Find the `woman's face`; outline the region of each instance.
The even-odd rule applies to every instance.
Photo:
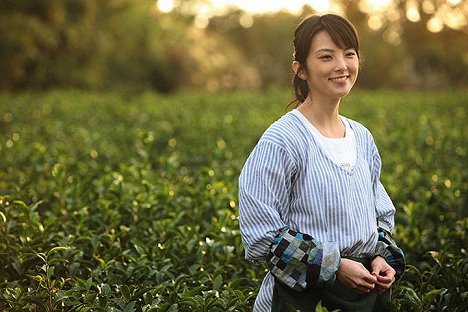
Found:
[[[353,86],[358,76],[359,62],[357,53],[354,48],[346,49],[342,49],[336,45],[326,31],[321,31],[314,36],[312,40],[308,56],[306,62],[307,71],[302,71],[299,75],[300,78],[306,80],[309,87],[309,95],[312,99],[318,96],[324,96],[331,99],[338,99],[348,94]]]

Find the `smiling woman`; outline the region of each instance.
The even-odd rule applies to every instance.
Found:
[[[389,235],[394,226],[395,208],[380,180],[381,160],[372,136],[364,126],[339,114],[341,98],[350,92],[358,76],[359,62],[359,42],[356,30],[349,21],[339,15],[327,14],[320,16],[314,15],[303,20],[294,31],[294,58],[292,65],[294,76],[295,108],[281,117],[266,130],[248,158],[239,177],[239,221],[246,258],[256,262],[265,261],[269,269],[258,294],[254,308],[256,312],[289,311],[289,306],[305,311],[314,311],[319,301],[330,310],[341,309],[347,311],[389,311],[390,287],[404,272],[404,256]]]

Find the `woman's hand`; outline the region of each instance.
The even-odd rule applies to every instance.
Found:
[[[378,256],[372,261],[371,266],[372,270],[371,274],[377,278],[377,282],[375,284],[374,292],[379,294],[384,292],[389,289],[395,280],[396,271],[387,263],[383,257]]]
[[[373,291],[378,280],[378,277],[370,273],[361,263],[348,259],[342,258],[340,266],[336,274],[339,281],[346,286],[357,291],[361,293],[369,293],[372,289]]]

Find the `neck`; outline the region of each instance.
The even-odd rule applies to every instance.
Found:
[[[338,138],[344,137],[345,131],[345,127],[339,116],[339,109],[340,99],[325,101],[321,101],[308,97],[298,108],[298,109],[325,137]]]

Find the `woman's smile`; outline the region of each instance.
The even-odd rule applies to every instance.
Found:
[[[347,76],[341,76],[337,77],[329,78],[330,81],[337,83],[341,83],[346,81],[349,77],[349,75],[345,75]]]

